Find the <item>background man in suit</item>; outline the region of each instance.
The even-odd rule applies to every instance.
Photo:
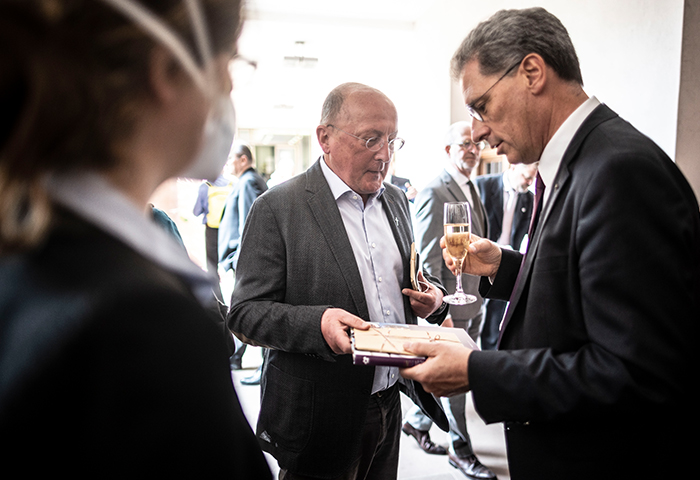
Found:
[[[243,237],[229,319],[230,329],[242,338],[268,347],[264,364],[257,434],[263,449],[278,459],[282,478],[393,479],[397,474],[401,417],[398,368],[353,365],[349,328],[369,329],[367,321],[416,324],[417,315],[434,323],[443,321],[447,310],[442,301],[444,291],[436,278],[420,273],[419,280],[431,282],[425,292],[411,290],[409,261],[413,236],[407,198],[401,190],[384,182],[391,155],[404,144],[397,136],[397,113],[393,104],[382,92],[364,85],[352,83],[338,86],[326,98],[316,135],[324,154],[309,170],[268,191],[253,204]],[[423,406],[445,431],[448,423],[439,403],[412,381],[400,382],[402,390]]]
[[[505,422],[510,472],[513,479],[668,478],[689,478],[698,473],[691,456],[695,443],[682,433],[696,426],[692,378],[697,378],[696,329],[700,298],[700,214],[694,194],[680,171],[658,146],[584,91],[577,57],[567,31],[558,19],[541,8],[501,11],[477,27],[466,38],[453,58],[453,74],[460,80],[465,102],[472,116],[473,140],[486,140],[512,163],[539,163],[533,233],[525,256],[484,239],[471,245],[465,270],[484,276],[480,285],[485,296],[511,300],[505,317],[498,351],[474,351],[464,348],[443,348],[427,343],[408,345],[414,352],[431,356],[424,364],[402,372],[405,376],[422,381],[428,390],[440,395],[471,389],[476,409],[487,423]]]
[[[439,241],[444,232],[444,202],[468,201],[472,207],[472,233],[482,237],[487,235],[487,216],[476,189],[470,179],[474,168],[478,165],[483,144],[472,142],[470,122],[461,121],[450,125],[445,140],[445,169],[418,194],[415,203],[416,244],[425,269],[431,274],[439,277],[449,293],[455,290],[456,277],[444,263]],[[441,400],[450,421],[451,448],[448,452],[450,464],[457,468],[470,478],[477,479],[496,478],[492,471],[481,464],[474,454],[467,428],[466,415],[466,394],[462,393]],[[448,318],[443,325],[466,329],[474,341],[478,339],[483,321],[482,297],[477,293],[479,280],[477,276],[463,275],[463,291],[477,294],[477,302],[462,306],[450,305]],[[403,431],[417,440],[422,449],[430,453],[446,453],[430,441],[428,432],[432,423],[416,405],[406,415]]]
[[[238,179],[226,200],[218,231],[218,245],[219,263],[226,270],[234,271],[234,277],[240,251],[239,247],[247,216],[253,203],[257,197],[267,190],[266,181],[255,171],[253,156],[248,146],[238,143],[233,146],[233,173]],[[230,359],[230,365],[232,369],[240,369],[246,348],[246,344],[235,338],[236,348]],[[249,377],[241,379],[241,384],[256,385],[260,383],[260,368]]]
[[[385,181],[394,185],[404,191],[409,201],[413,202],[417,194],[417,189],[413,186],[408,178],[398,176],[394,175],[395,171],[395,163],[396,161],[395,156],[391,160],[389,168],[389,172]]]
[[[476,178],[475,183],[478,189],[489,220],[489,233],[488,238],[507,248],[519,250],[527,233],[532,215],[532,208],[534,195],[529,189],[535,179],[537,171],[537,163],[512,165],[502,173],[482,176]],[[495,299],[485,299],[485,319],[481,334],[481,350],[496,350],[499,334],[499,328],[507,305],[506,301]]]

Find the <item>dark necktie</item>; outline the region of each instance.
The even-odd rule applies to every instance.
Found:
[[[524,257],[509,300],[508,311],[513,307],[512,303],[513,297],[521,280],[521,276],[526,257],[529,251],[542,208],[542,202],[545,189],[545,185],[538,170],[536,181],[536,190],[533,208],[533,213],[531,218],[531,222],[528,234],[528,242],[527,251]],[[499,329],[501,334],[499,337],[498,344],[500,344],[501,337],[503,330],[503,322],[502,322]],[[507,310],[504,320],[508,312]]]
[[[533,208],[533,212],[529,229],[528,234],[528,249],[532,240],[539,218],[542,208],[542,200],[545,189],[545,185],[542,180],[539,170],[536,177],[536,190]]]

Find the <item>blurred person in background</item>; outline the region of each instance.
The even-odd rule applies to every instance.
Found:
[[[0,431],[4,442],[0,458],[6,471],[13,465],[26,476],[35,477],[64,473],[84,477],[270,478],[269,468],[242,411],[231,381],[226,343],[211,312],[213,278],[191,262],[180,244],[152,220],[148,200],[160,183],[174,176],[212,179],[221,171],[235,128],[227,65],[236,52],[241,6],[236,0],[1,0],[0,11],[0,286]]]
[[[519,251],[526,238],[531,219],[534,194],[529,188],[535,180],[538,164],[522,164],[511,165],[504,172],[476,177],[474,182],[478,189],[489,220],[489,231],[488,238],[507,248]],[[484,323],[480,337],[482,350],[492,350],[496,349],[499,333],[499,328],[507,306],[507,301],[495,299],[485,299],[485,308]]]

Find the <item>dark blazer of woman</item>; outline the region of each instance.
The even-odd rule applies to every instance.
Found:
[[[0,257],[0,428],[3,444],[0,458],[26,457],[27,452],[36,452],[42,458],[26,459],[22,472],[29,476],[69,470],[76,478],[270,478],[268,467],[239,404],[228,369],[228,349],[217,318],[209,316],[184,279],[154,263],[114,237],[67,210],[58,209],[50,235],[41,247],[26,253]]]

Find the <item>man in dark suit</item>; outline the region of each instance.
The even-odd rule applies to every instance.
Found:
[[[534,195],[528,188],[534,181],[537,170],[537,163],[528,165],[524,164],[511,165],[505,172],[477,177],[475,183],[478,189],[489,220],[489,233],[488,238],[507,248],[520,250],[528,230],[532,213]],[[484,324],[480,337],[482,350],[492,350],[496,349],[499,333],[499,328],[507,305],[506,301],[495,299],[485,299],[485,309]]]
[[[233,173],[238,179],[226,200],[218,230],[218,246],[219,264],[226,270],[231,270],[235,273],[238,258],[240,251],[239,247],[246,219],[252,205],[258,196],[267,190],[267,185],[262,177],[255,169],[253,156],[249,147],[239,143],[232,148],[233,159],[232,163]],[[246,344],[235,339],[236,348],[230,359],[230,367],[235,370],[242,368],[242,358],[246,350]],[[240,380],[243,385],[258,385],[260,381],[261,368],[258,368],[253,374]]]
[[[395,156],[391,160],[389,168],[389,172],[385,181],[394,185],[404,191],[409,201],[413,203],[417,193],[417,189],[413,186],[408,178],[396,176],[395,174],[395,161],[396,163]]]
[[[472,233],[483,238],[488,232],[487,213],[470,178],[479,161],[483,144],[472,142],[470,122],[460,121],[449,126],[444,143],[445,169],[419,192],[415,202],[415,214],[416,244],[425,268],[430,274],[439,277],[449,292],[454,292],[456,285],[456,276],[445,266],[439,241],[444,231],[444,203],[449,202],[468,202],[472,208]],[[438,452],[449,454],[449,463],[471,479],[495,479],[493,472],[481,463],[474,453],[467,428],[466,411],[466,393],[441,399],[450,421],[450,448],[448,452]],[[478,293],[479,276],[463,275],[463,288],[466,293],[475,293],[477,301],[467,305],[450,305],[446,324],[466,330],[475,342],[479,337],[483,322],[483,299]],[[437,453],[426,450],[425,445],[436,450],[427,433],[433,423],[415,406],[407,415],[402,429],[405,433],[413,436],[427,453]]]
[[[243,144],[234,145],[233,173],[238,179],[227,198],[219,227],[218,249],[219,253],[219,264],[227,270],[235,270],[240,252],[239,247],[246,219],[252,205],[256,198],[267,190],[267,184],[260,174],[255,170],[253,156],[249,147]]]
[[[242,241],[228,325],[237,336],[267,347],[261,386],[261,404],[256,433],[263,449],[277,458],[283,479],[309,478],[396,478],[401,420],[399,387],[418,403],[447,431],[448,422],[437,401],[412,381],[399,382],[398,368],[353,365],[349,329],[369,329],[367,321],[416,324],[417,316],[441,323],[447,312],[440,281],[420,272],[419,279],[430,284],[425,292],[411,290],[409,261],[413,237],[408,201],[401,190],[384,182],[391,154],[404,144],[397,136],[397,114],[393,103],[380,91],[354,82],[336,87],[325,100],[317,136],[324,155],[306,171],[260,196],[251,210]]]
[[[700,213],[693,192],[678,168],[657,145],[583,90],[577,56],[564,25],[542,8],[500,11],[470,32],[453,58],[453,73],[461,82],[465,103],[472,116],[473,140],[486,140],[512,163],[539,163],[532,236],[525,256],[484,239],[470,245],[466,271],[482,275],[481,290],[488,297],[511,300],[504,320],[498,351],[472,351],[463,347],[445,348],[425,343],[409,345],[411,351],[431,356],[424,364],[401,372],[439,395],[471,390],[476,410],[487,423],[505,422],[510,472],[512,480],[537,479],[690,478],[698,473],[691,458],[694,442],[681,432],[694,431],[693,379],[697,377],[696,332],[700,298]]]

